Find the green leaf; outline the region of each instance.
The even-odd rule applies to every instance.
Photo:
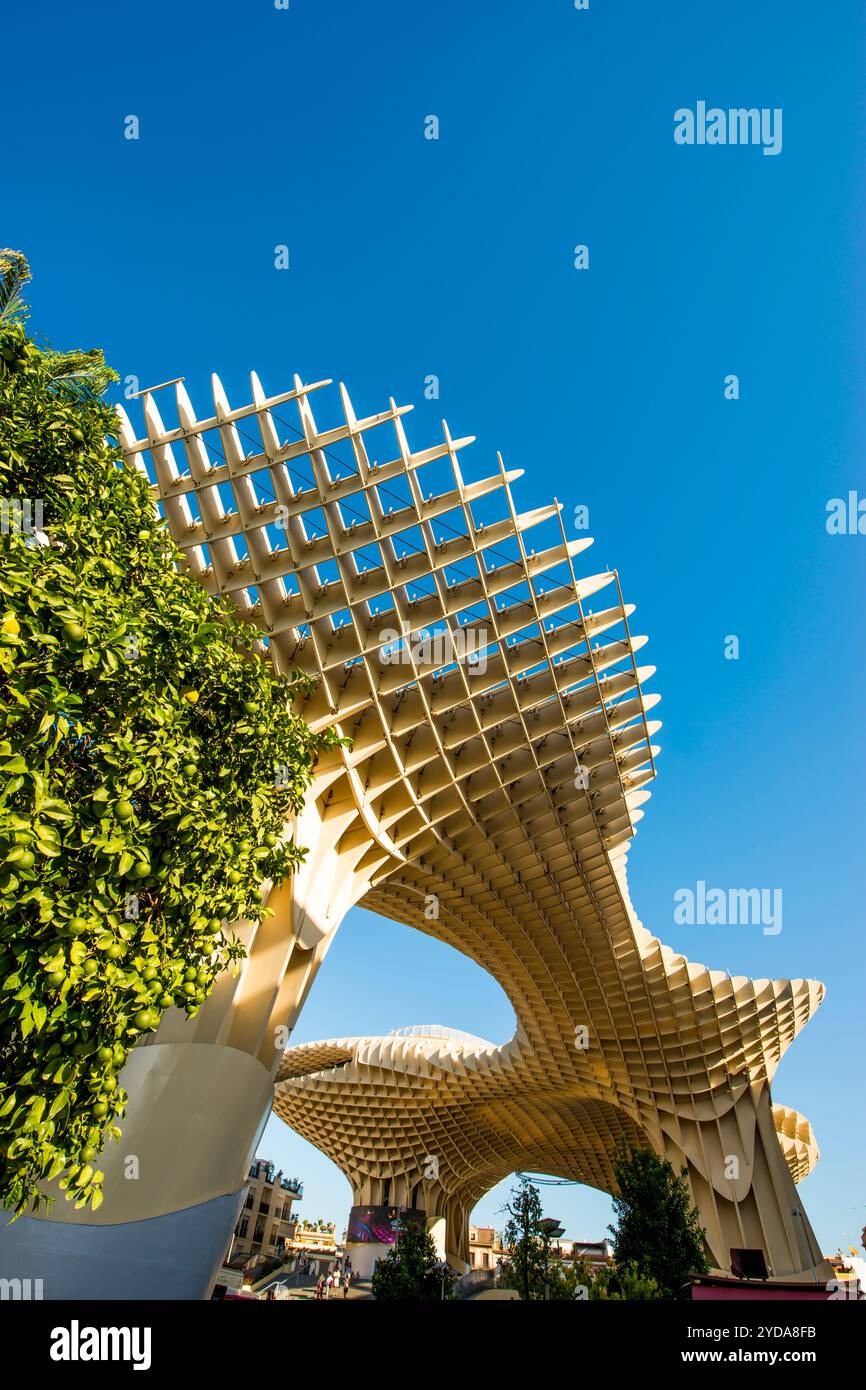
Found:
[[[55,1097],[49,1109],[48,1114],[49,1119],[53,1118],[63,1108],[68,1105],[70,1097],[70,1092],[64,1087]],[[57,1171],[63,1168],[63,1163],[60,1159],[60,1167]]]
[[[53,1160],[48,1170],[45,1175],[45,1180],[50,1181],[58,1177],[65,1165],[65,1156],[59,1153]]]

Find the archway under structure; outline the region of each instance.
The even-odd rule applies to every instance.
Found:
[[[652,1131],[624,1108],[602,1097],[589,1075],[574,1075],[569,1086],[546,1076],[525,1035],[520,1033],[502,1048],[454,1030],[432,1027],[400,1030],[383,1037],[349,1038],[297,1046],[286,1053],[278,1074],[275,1103],[277,1113],[340,1166],[352,1185],[353,1209],[379,1213],[404,1209],[423,1211],[429,1226],[437,1226],[443,1255],[460,1272],[469,1267],[469,1227],[472,1210],[493,1186],[516,1171],[549,1173],[612,1194],[616,1189],[611,1159],[622,1146],[649,1146],[685,1170],[706,1231],[711,1265],[723,1271],[736,1242],[760,1235],[763,1250],[767,1231],[731,1222],[738,1209],[735,1193],[707,1189],[715,1177],[663,1131]],[[799,1181],[818,1157],[806,1121],[780,1105],[771,1108],[768,1152],[759,1123],[767,1092],[750,1090],[747,1095],[756,1119],[751,1182],[761,1181],[770,1163],[784,1168],[787,1182]],[[742,1093],[738,1123],[746,1114]]]

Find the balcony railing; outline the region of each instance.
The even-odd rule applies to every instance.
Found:
[[[249,1179],[254,1180],[261,1180],[272,1185],[279,1181],[281,1189],[299,1198],[303,1196],[303,1182],[297,1178],[287,1178],[282,1173],[275,1170],[274,1165],[263,1160],[254,1160],[249,1171]]]

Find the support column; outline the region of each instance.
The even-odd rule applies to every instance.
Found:
[[[105,1174],[105,1201],[97,1212],[75,1210],[59,1191],[48,1215],[22,1218],[0,1228],[0,1278],[41,1278],[45,1299],[201,1299],[209,1296],[242,1204],[249,1166],[272,1106],[272,1077],[256,1059],[228,1047],[174,1043],[135,1048],[120,1078],[130,1097],[120,1142],[110,1142],[99,1162]]]
[[[781,1147],[773,1120],[768,1083],[732,1085],[726,1092],[679,1108],[676,1116],[663,1121],[664,1152],[677,1171],[686,1166],[693,1198],[706,1233],[710,1264],[723,1273],[731,1273],[733,1249],[747,1248],[762,1249],[770,1279],[826,1282],[833,1277],[831,1267],[823,1257]]]

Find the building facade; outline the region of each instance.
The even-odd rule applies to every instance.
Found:
[[[554,1253],[567,1267],[584,1259],[588,1262],[592,1273],[596,1274],[612,1265],[613,1261],[611,1244],[608,1240],[594,1241],[579,1241],[565,1237],[554,1242]]]
[[[287,1178],[267,1160],[257,1158],[250,1167],[248,1188],[226,1260],[244,1256],[250,1264],[257,1260],[289,1256],[297,1225],[297,1219],[293,1214],[293,1203],[303,1197],[303,1183],[296,1178]]]
[[[495,1274],[498,1264],[504,1254],[500,1234],[492,1228],[469,1225],[469,1269],[480,1270]]]

